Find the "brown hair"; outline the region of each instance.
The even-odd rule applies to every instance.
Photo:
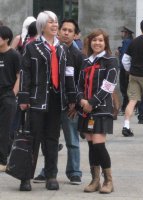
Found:
[[[84,42],[83,53],[88,56],[92,55],[93,53],[93,51],[91,47],[91,42],[93,39],[94,38],[102,34],[104,38],[105,44],[105,51],[109,54],[111,55],[112,54],[111,51],[109,43],[109,37],[107,33],[103,30],[99,28],[98,28],[94,30],[88,35],[86,35],[88,36],[84,38]]]

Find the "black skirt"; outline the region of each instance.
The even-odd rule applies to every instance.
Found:
[[[99,133],[106,134],[113,134],[113,117],[109,116],[89,116],[85,118],[84,118],[81,116],[79,116],[78,123],[78,131],[84,133],[95,134]]]

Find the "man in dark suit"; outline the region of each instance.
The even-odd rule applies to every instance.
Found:
[[[57,167],[58,157],[58,147],[60,132],[60,126],[61,110],[65,110],[67,108],[67,104],[70,109],[74,108],[75,104],[75,96],[76,92],[73,80],[74,72],[74,68],[72,65],[68,51],[68,49],[65,45],[61,45],[57,37],[58,25],[58,21],[57,17],[54,12],[48,11],[43,11],[38,15],[36,24],[39,36],[37,40],[27,45],[24,52],[23,56],[23,60],[21,73],[21,77],[19,97],[19,103],[22,110],[26,109],[30,107],[30,122],[31,132],[34,138],[33,149],[34,166],[33,173],[35,170],[39,148],[40,142],[44,140],[45,150],[44,158],[45,160],[45,164],[46,188],[49,190],[59,190],[59,185],[57,179],[57,175],[58,171]],[[27,191],[31,190],[30,180],[21,180],[20,191]]]

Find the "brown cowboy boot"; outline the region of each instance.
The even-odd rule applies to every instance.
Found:
[[[103,185],[100,190],[100,193],[110,193],[114,191],[113,182],[112,181],[111,168],[107,168],[109,169],[103,169],[104,180]]]
[[[101,187],[100,182],[100,166],[93,166],[92,165],[91,170],[92,179],[89,185],[84,188],[84,192],[92,192],[99,191]]]

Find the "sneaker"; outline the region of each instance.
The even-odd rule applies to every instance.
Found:
[[[134,136],[134,135],[131,129],[130,128],[128,129],[125,127],[123,127],[122,131],[122,135],[126,137],[130,137]]]
[[[6,170],[6,165],[0,164],[0,172],[5,172]]]
[[[73,185],[79,185],[83,182],[81,182],[81,178],[78,176],[72,176],[70,179],[70,183]]]
[[[33,179],[33,183],[45,183],[46,182],[46,178],[43,176],[39,174],[38,176]]]

